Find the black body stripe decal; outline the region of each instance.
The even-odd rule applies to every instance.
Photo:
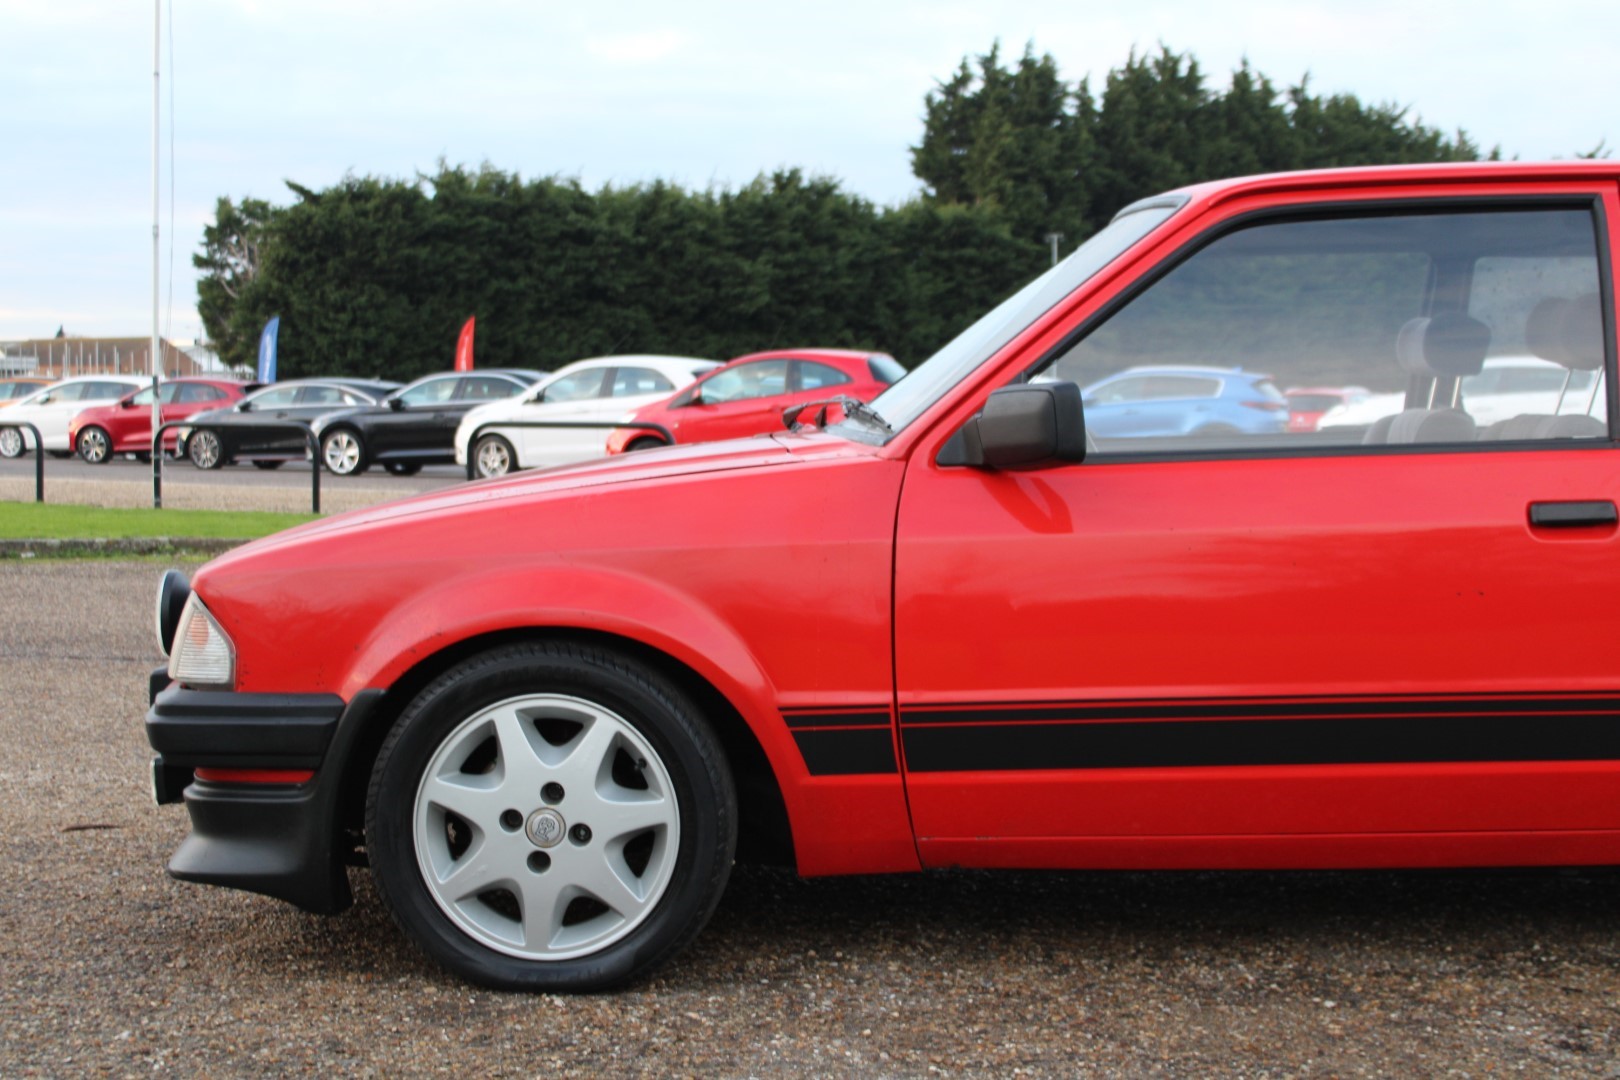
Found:
[[[877,711],[842,712],[819,710],[814,712],[784,712],[787,725],[791,729],[831,727],[866,726],[877,725],[887,727],[890,723],[890,714],[887,710]]]
[[[887,726],[867,728],[796,730],[793,736],[811,775],[893,774],[897,772],[891,729]]]
[[[1596,695],[1417,698],[1261,699],[1245,701],[1051,703],[906,710],[902,712],[902,739],[909,772],[1336,764],[1620,760],[1620,695]]]

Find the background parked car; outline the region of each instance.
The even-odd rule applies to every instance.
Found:
[[[288,380],[260,389],[230,407],[205,411],[193,416],[189,425],[175,429],[179,442],[178,452],[188,457],[199,468],[214,469],[240,458],[250,459],[259,468],[275,468],[287,460],[302,459],[308,450],[302,434],[264,421],[312,421],[322,414],[342,408],[375,404],[401,384],[392,381],[339,378]]]
[[[1290,388],[1284,391],[1289,410],[1287,430],[1291,432],[1308,432],[1315,431],[1324,413],[1336,406],[1355,403],[1366,399],[1372,392],[1365,387],[1318,387]]]
[[[1590,415],[1600,420],[1606,418],[1606,401],[1600,389],[1601,371],[1570,369],[1546,359],[1533,356],[1503,356],[1485,359],[1481,373],[1462,379],[1460,407],[1472,417],[1479,428],[1522,414]]]
[[[143,380],[134,376],[94,375],[71,378],[51,384],[18,401],[5,412],[5,423],[29,422],[39,428],[45,450],[58,458],[69,456],[73,449],[68,432],[70,422],[85,406],[115,403],[119,398],[140,388]],[[33,437],[25,428],[0,426],[0,457],[16,458],[33,445]]]
[[[836,349],[797,349],[757,353],[734,358],[670,399],[643,407],[624,419],[658,423],[670,431],[676,443],[685,444],[748,436],[782,429],[782,411],[789,406],[842,395],[867,402],[905,375],[905,370],[893,357],[883,353]],[[607,441],[608,454],[663,445],[666,441],[654,432],[624,428],[613,433]]]
[[[1193,436],[1227,434],[1267,434],[1284,432],[1288,421],[1288,402],[1269,375],[1235,368],[1183,366],[1143,366],[1130,368],[1084,387],[1083,396],[1088,431],[1099,437]]]
[[[19,400],[50,384],[51,379],[36,377],[15,377],[0,380],[0,409],[13,404]]]
[[[342,409],[320,416],[312,426],[320,444],[322,463],[337,476],[362,474],[374,461],[396,475],[412,475],[424,465],[455,461],[455,435],[460,418],[481,404],[509,398],[521,393],[547,373],[525,369],[492,369],[478,372],[433,374],[419,379],[390,394],[379,404]]]
[[[113,404],[94,406],[80,411],[68,425],[69,444],[84,461],[93,464],[104,463],[118,453],[133,453],[143,460],[150,460],[153,388],[147,386],[137,392],[126,395]],[[216,408],[241,399],[261,384],[228,380],[191,377],[180,377],[162,382],[159,393],[161,421],[166,423],[183,419],[205,410]],[[174,428],[164,433],[164,449],[173,454],[178,443]]]
[[[583,429],[503,428],[486,430],[469,449],[475,433],[487,423],[504,420],[521,420],[607,423],[621,418],[626,409],[634,410],[664,399],[720,365],[719,361],[675,356],[629,355],[591,358],[568,364],[520,397],[481,406],[465,414],[455,435],[455,461],[465,466],[470,452],[478,477],[500,476],[514,469],[547,467],[603,456],[610,428]]]

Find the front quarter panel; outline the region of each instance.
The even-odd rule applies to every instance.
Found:
[[[661,651],[695,671],[729,700],[756,736],[783,790],[801,872],[809,874],[910,869],[917,865],[893,743],[890,626],[891,550],[902,465],[859,449],[788,464],[551,491],[537,475],[532,496],[519,487],[511,497],[302,534],[222,558],[199,574],[195,587],[238,646],[238,690],[337,694],[348,701],[363,689],[388,687],[417,664],[458,643],[500,632],[580,630],[612,634]],[[862,732],[836,730],[849,717],[861,717]]]

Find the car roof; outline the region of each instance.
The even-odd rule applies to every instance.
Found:
[[[1488,183],[1494,181],[1612,181],[1620,179],[1620,161],[1579,159],[1566,161],[1530,162],[1460,162],[1413,165],[1367,166],[1275,173],[1218,180],[1185,186],[1133,203],[1121,210],[1117,217],[1171,201],[1188,204],[1213,205],[1242,196],[1285,191],[1306,191],[1344,186],[1374,187],[1401,184]]]
[[[863,361],[874,355],[881,355],[871,350],[859,350],[825,347],[806,347],[764,351],[741,355],[726,361],[728,365],[748,361],[783,358],[793,359]]]

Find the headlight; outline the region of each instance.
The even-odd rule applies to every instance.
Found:
[[[181,612],[171,648],[169,668],[169,678],[185,684],[229,689],[234,686],[235,650],[234,645],[197,596],[192,592]]]

